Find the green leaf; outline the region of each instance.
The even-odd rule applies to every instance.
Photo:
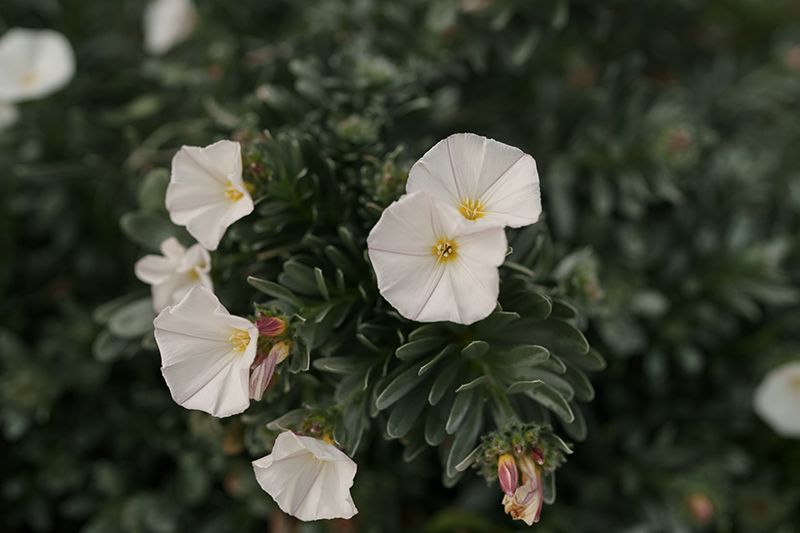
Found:
[[[324,277],[322,270],[318,267],[314,267],[314,273],[315,279],[319,293],[321,294],[326,301],[330,301],[330,295]]]
[[[388,419],[386,429],[388,435],[393,438],[399,438],[405,436],[412,428],[422,412],[427,400],[423,394],[411,394],[404,397],[396,403]]]
[[[108,322],[109,331],[114,335],[121,338],[128,339],[140,337],[153,329],[153,321],[155,317],[151,298],[147,297],[125,304],[112,314]]]
[[[447,457],[446,466],[448,476],[455,476],[456,472],[465,470],[463,468],[457,469],[466,458],[470,456],[476,445],[483,423],[483,410],[479,405],[471,409],[465,419],[463,424],[454,436],[453,442]],[[457,395],[456,402],[458,402],[458,397],[464,395]]]
[[[438,362],[447,357],[458,349],[458,345],[451,343],[446,346],[438,353],[420,368],[419,375],[422,376],[434,367]]]
[[[445,429],[448,434],[453,434],[457,431],[465,419],[468,413],[473,409],[477,409],[480,396],[475,389],[471,389],[456,395],[455,399],[447,420]]]
[[[282,286],[274,282],[261,279],[254,276],[247,276],[247,282],[257,290],[274,298],[288,302],[297,308],[303,306],[294,293]]]
[[[148,173],[143,179],[138,191],[138,201],[140,209],[147,212],[162,213],[166,211],[165,200],[166,190],[170,179],[169,172],[165,169],[157,169]]]
[[[93,343],[92,348],[93,354],[96,359],[101,362],[111,362],[115,360],[120,359],[131,344],[129,340],[124,339],[114,336],[107,330],[103,330],[98,334]]]
[[[574,415],[574,419],[571,423],[561,422],[567,434],[573,439],[577,441],[584,441],[587,435],[587,428],[585,419],[579,405],[574,401],[570,404]]]
[[[170,237],[177,237],[181,232],[180,228],[172,224],[165,216],[141,211],[135,211],[124,214],[120,220],[120,226],[123,232],[134,242],[148,249],[157,251],[163,241]]]
[[[380,410],[384,410],[399,400],[417,386],[422,381],[417,374],[421,365],[414,365],[401,373],[392,381],[387,386],[378,396],[375,402],[375,406]]]
[[[323,371],[339,374],[344,374],[346,375],[354,372],[364,364],[363,358],[355,356],[351,356],[349,357],[332,357],[315,359],[313,363],[314,368]]]
[[[448,391],[452,390],[453,385],[458,378],[461,364],[459,360],[455,360],[442,370],[436,378],[431,388],[428,398],[429,403],[432,405],[436,405]]]
[[[585,354],[590,350],[589,345],[583,334],[573,325],[558,319],[550,318],[540,321],[525,319],[516,321],[503,331],[503,336],[507,342],[516,342],[522,344],[536,344],[543,345],[551,351],[561,354]]]
[[[584,354],[568,353],[563,353],[562,358],[572,363],[579,368],[585,371],[600,371],[606,368],[606,362],[600,353],[593,348]]]
[[[471,342],[465,347],[461,351],[461,355],[466,359],[470,360],[474,360],[479,358],[488,353],[490,346],[487,342],[480,340],[476,340]]]
[[[576,399],[581,401],[588,402],[594,399],[595,393],[593,386],[585,374],[581,370],[576,367],[571,365],[567,365],[567,370],[563,377],[571,385],[574,390]]]
[[[411,361],[440,347],[446,340],[439,337],[429,337],[418,340],[409,342],[399,347],[395,351],[395,357],[404,361]]]
[[[478,387],[488,381],[486,375],[482,375],[469,382],[463,384],[458,387],[455,392],[458,393],[469,390],[473,388]]]

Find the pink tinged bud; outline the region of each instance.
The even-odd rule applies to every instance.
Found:
[[[286,359],[290,353],[291,349],[291,343],[288,341],[280,341],[275,343],[270,350],[269,355],[270,357],[274,356],[276,358],[276,362],[280,363]]]
[[[513,496],[514,493],[518,486],[518,471],[514,457],[510,454],[504,454],[499,457],[497,466],[498,470],[498,481],[503,491],[506,495]]]
[[[521,520],[530,526],[539,521],[543,504],[543,490],[541,480],[541,469],[530,459],[523,456],[520,460],[520,469],[522,473],[522,482],[512,495],[506,494],[503,499],[504,511],[516,520]]]
[[[277,362],[277,357],[271,352],[265,357],[258,357],[255,364],[251,367],[251,371],[249,381],[249,395],[252,400],[260,400],[268,387],[273,377]]]
[[[280,335],[286,331],[286,323],[281,319],[277,317],[272,317],[262,316],[256,320],[256,325],[259,331],[259,334],[266,337],[274,337]]]
[[[532,452],[533,458],[536,463],[536,464],[541,466],[544,465],[544,458],[542,450],[538,448],[534,448]]]

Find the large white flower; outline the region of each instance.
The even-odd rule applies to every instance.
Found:
[[[163,375],[173,398],[178,404],[188,409],[197,409],[219,417],[229,416],[243,412],[249,405],[249,369],[256,355],[258,331],[255,325],[243,318],[231,315],[208,288],[196,284],[177,305],[165,309],[154,319],[155,337],[161,354]]]
[[[188,38],[192,32],[197,21],[197,13],[191,0],[153,0],[147,5],[144,15],[144,26],[145,48],[148,53],[155,55],[162,55]]]
[[[252,463],[258,483],[277,503],[281,510],[304,521],[339,518],[349,519],[358,512],[349,493],[357,470],[357,464],[348,456],[333,445],[311,437],[299,436],[288,430],[277,437],[272,453]]]
[[[372,229],[367,240],[369,256],[377,277],[378,287],[384,298],[406,318],[422,322],[447,321],[463,324],[470,324],[489,315],[496,306],[499,289],[498,267],[503,263],[507,248],[507,241],[502,227],[473,225],[428,194],[418,192],[406,195],[386,208],[377,224]]]
[[[185,226],[190,234],[205,248],[212,251],[216,249],[226,229],[236,221],[253,211],[254,205],[251,197],[242,179],[242,169],[241,150],[238,142],[223,140],[203,148],[199,147],[183,146],[173,158],[171,178],[166,194],[166,206],[174,223]]]
[[[541,213],[541,204],[538,173],[534,159],[519,149],[485,137],[469,133],[453,134],[439,142],[411,167],[407,184],[407,192],[423,191],[428,192],[460,214],[464,219],[480,225],[493,225],[519,227],[536,223]]]
[[[74,75],[75,63],[73,51],[67,39],[60,33],[49,30],[34,30],[15,28],[8,31],[0,40],[0,102],[16,102],[44,97],[66,85]]]
[[[162,242],[160,248],[163,255],[147,255],[136,262],[134,270],[136,277],[140,280],[151,285],[152,297],[154,310],[158,313],[166,307],[178,303],[194,285],[202,285],[213,290],[212,282],[209,274],[211,266],[210,254],[200,245],[196,244],[187,249],[174,237],[170,237]]]
[[[754,407],[757,414],[779,434],[788,437],[800,437],[800,361],[795,361],[783,365],[769,372],[755,391],[754,400]]]

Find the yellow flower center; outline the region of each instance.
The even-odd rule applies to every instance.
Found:
[[[439,263],[445,263],[454,260],[457,256],[457,243],[454,239],[440,238],[432,248],[432,252]]]
[[[794,376],[790,381],[790,386],[797,391],[800,391],[800,375],[796,376]]]
[[[29,87],[35,83],[38,78],[37,73],[32,71],[27,71],[22,77],[20,81],[23,86]]]
[[[226,184],[225,193],[226,197],[233,202],[237,201],[243,197],[243,193],[234,186],[231,180],[227,180]]]
[[[235,328],[231,334],[229,338],[229,342],[233,345],[234,350],[238,352],[244,352],[248,346],[250,342],[250,335],[248,331],[239,328]]]
[[[480,200],[467,198],[462,200],[459,206],[459,210],[463,217],[473,221],[485,216],[485,211],[484,213],[485,205]]]

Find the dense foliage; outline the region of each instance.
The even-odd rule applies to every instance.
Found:
[[[502,530],[516,525],[502,515],[499,490],[468,470],[454,489],[455,465],[474,447],[485,418],[459,416],[464,428],[446,428],[450,409],[425,408],[431,424],[417,418],[435,384],[423,381],[424,393],[397,382],[403,375],[453,376],[447,406],[460,385],[464,413],[482,413],[470,405],[492,395],[477,368],[509,369],[491,348],[518,335],[565,354],[538,368],[562,394],[539,400],[556,412],[554,430],[577,445],[557,474],[558,497],[535,527],[547,531],[673,531],[696,530],[793,531],[800,519],[800,452],[795,442],[777,436],[751,412],[752,389],[768,369],[799,354],[800,192],[797,110],[800,99],[800,5],[793,1],[711,0],[615,2],[476,0],[448,1],[198,2],[201,23],[188,41],[162,58],[146,57],[140,41],[141,2],[11,0],[0,14],[0,32],[17,25],[61,30],[75,46],[79,71],[69,87],[47,99],[21,105],[21,121],[0,134],[2,247],[0,318],[1,517],[11,530],[159,531],[257,529],[278,521],[272,502],[256,485],[248,462],[270,448],[269,421],[305,402],[305,419],[333,420],[348,451],[358,450],[357,530]],[[265,199],[251,218],[234,226],[214,259],[215,291],[233,312],[252,315],[252,303],[298,315],[296,349],[274,387],[240,419],[218,420],[174,405],[158,371],[147,289],[132,278],[133,260],[179,230],[169,223],[162,203],[170,159],[181,144],[205,145],[220,138],[237,138],[245,147],[245,174]],[[520,147],[538,159],[545,220],[530,228],[508,232],[513,251],[503,272],[502,308],[477,333],[401,322],[377,296],[362,242],[383,208],[401,194],[409,166],[434,142],[455,131],[474,131]],[[324,410],[334,397],[343,411]],[[378,312],[358,316],[366,302]],[[549,418],[535,404],[531,417]]]

